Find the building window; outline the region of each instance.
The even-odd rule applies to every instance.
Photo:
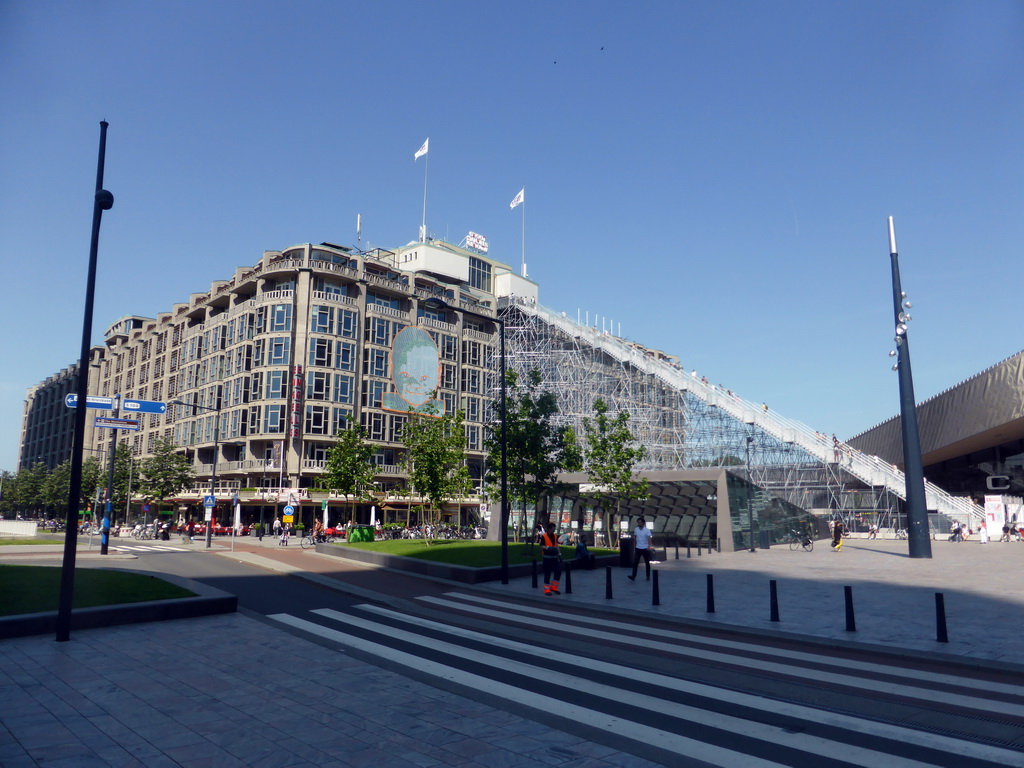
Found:
[[[287,365],[289,362],[290,346],[290,337],[274,337],[269,340],[268,359],[268,365]]]
[[[364,379],[362,383],[362,405],[365,407],[371,407],[380,408],[383,395],[388,385],[383,381]]]
[[[334,308],[321,305],[313,305],[311,309],[310,325],[309,330],[312,333],[334,334]]]
[[[266,377],[266,388],[265,399],[283,399],[287,397],[288,376],[287,371],[276,370],[267,372]]]
[[[309,356],[309,366],[332,367],[332,358],[333,344],[332,340],[317,338],[310,339]]]
[[[306,434],[323,435],[328,434],[329,424],[330,410],[328,406],[318,405],[306,405],[305,430]]]
[[[310,400],[325,400],[329,399],[329,391],[331,374],[320,371],[312,371],[307,374],[306,381],[306,398]]]
[[[389,374],[389,354],[387,350],[368,348],[364,351],[364,375],[369,375],[381,377],[387,377]]]
[[[264,407],[264,420],[263,431],[266,433],[280,433],[284,431],[284,414],[285,406],[281,405],[269,405]]]
[[[353,377],[341,374],[334,374],[334,401],[340,403],[351,404],[353,400],[354,387],[353,386]]]
[[[292,306],[289,304],[279,304],[272,307],[270,313],[269,326],[268,330],[271,332],[290,332],[292,329]]]
[[[366,301],[367,305],[374,305],[392,308],[396,310],[400,310],[400,299],[370,290],[366,295]]]
[[[471,287],[481,290],[487,293],[491,293],[491,264],[475,257],[469,257],[469,283]]]
[[[350,310],[338,309],[337,313],[338,325],[337,335],[346,338],[353,339],[357,338],[358,323],[356,313]]]

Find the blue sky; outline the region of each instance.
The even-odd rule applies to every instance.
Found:
[[[7,285],[0,312],[9,350],[0,372],[0,468],[14,469],[25,390],[78,358],[100,119],[109,121],[105,186],[116,198],[103,220],[93,336],[125,313],[153,316],[270,251],[305,242],[355,243],[356,214],[363,215],[363,242],[388,248],[415,239],[423,206],[423,162],[412,155],[430,137],[427,226],[456,243],[471,229],[490,238],[491,255],[519,265],[523,216],[508,204],[525,185],[526,261],[546,307],[608,319],[625,336],[678,355],[687,368],[821,431],[850,436],[897,413],[897,381],[890,369],[892,314],[886,216],[895,216],[903,284],[915,306],[910,334],[917,397],[922,400],[1024,348],[1020,302],[1024,265],[1024,4],[1017,2],[565,2],[71,2],[8,0],[0,5],[0,240]]]

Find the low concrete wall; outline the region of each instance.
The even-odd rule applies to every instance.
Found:
[[[34,521],[0,520],[0,536],[15,536],[34,537],[37,532],[37,523]]]

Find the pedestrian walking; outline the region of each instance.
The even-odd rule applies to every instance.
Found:
[[[289,523],[284,523],[282,527],[281,538],[280,544],[283,546],[288,546],[290,534],[290,529],[291,527]]]
[[[634,530],[634,557],[631,575],[627,576],[631,580],[635,580],[637,573],[640,560],[642,557],[645,562],[646,580],[650,581],[651,575],[651,548],[653,535],[651,530],[646,527],[645,518],[642,516],[637,519],[637,526]]]
[[[840,552],[842,547],[842,541],[844,528],[841,520],[835,520],[833,527],[833,539],[831,545],[835,552]]]
[[[987,528],[986,522],[983,521],[980,526],[979,533],[979,537],[982,544],[986,544],[989,540],[989,536]]]
[[[553,523],[548,523],[544,532],[540,534],[539,541],[541,547],[542,559],[544,595],[559,595],[559,583],[562,573],[562,560],[558,542],[555,532],[555,527]]]
[[[282,523],[280,518],[275,518],[272,526],[273,534],[280,542],[281,530]]]

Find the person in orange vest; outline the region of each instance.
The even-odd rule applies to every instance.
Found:
[[[541,535],[540,540],[542,555],[544,595],[559,595],[559,582],[562,572],[562,566],[561,555],[557,538],[554,532],[555,528],[554,524],[549,522],[546,526],[545,532]]]

